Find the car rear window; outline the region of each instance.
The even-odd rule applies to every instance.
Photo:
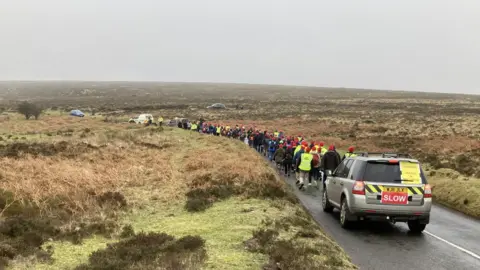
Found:
[[[401,177],[400,166],[398,163],[376,162],[367,162],[363,177],[363,180],[369,182],[395,183],[401,183]],[[421,169],[421,175],[422,183],[426,185],[426,180],[423,172]]]

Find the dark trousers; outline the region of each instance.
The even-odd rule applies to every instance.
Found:
[[[289,176],[291,169],[292,163],[290,162],[284,162],[284,172],[287,176],[287,173]]]
[[[312,168],[310,172],[309,181],[311,182],[312,177],[314,180],[318,180],[319,178],[319,168]]]

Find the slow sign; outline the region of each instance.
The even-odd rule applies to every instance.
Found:
[[[400,192],[382,192],[381,197],[381,203],[384,204],[392,204],[403,205],[408,204],[408,193]]]

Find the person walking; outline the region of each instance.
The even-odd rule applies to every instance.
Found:
[[[328,151],[326,147],[324,147],[325,143],[324,142],[320,142],[319,145],[320,147],[319,152],[321,157],[323,157],[327,151]]]
[[[190,130],[193,131],[198,131],[198,127],[196,123],[197,122],[194,122],[190,124]]]
[[[304,151],[305,152],[300,155],[300,157],[297,161],[297,166],[299,173],[299,190],[303,189],[304,185],[304,183],[309,177],[310,172],[312,168],[312,164],[313,158],[312,154],[310,154],[311,149],[307,146]]]
[[[306,148],[307,148],[306,143],[307,142],[302,142],[302,143],[300,146],[300,150],[295,153],[294,154],[293,160],[292,162],[294,165],[295,169],[296,183],[299,184],[300,182],[300,172],[298,166],[298,161],[303,153],[304,153]]]
[[[276,150],[275,143],[274,139],[273,141],[272,139],[269,143],[268,154],[268,158],[271,162],[273,160],[273,156]]]
[[[287,148],[285,152],[285,158],[283,162],[284,168],[284,175],[290,177],[290,172],[292,168],[293,152],[293,150],[291,146],[287,146]]]
[[[312,183],[317,183],[318,179],[319,181],[320,160],[321,162],[320,155],[318,152],[318,148],[313,148],[310,153],[311,153],[313,157],[312,162],[312,168],[309,177],[309,186],[312,182],[312,178],[315,182]]]
[[[281,170],[283,166],[282,166],[285,159],[285,154],[286,152],[284,146],[281,144],[280,144],[278,149],[275,152],[273,156],[273,158],[275,162],[278,169]]]
[[[269,144],[271,140],[271,136],[267,134],[266,133],[263,143],[263,153],[261,153],[265,156],[269,155],[268,154],[268,150]]]
[[[352,146],[351,145],[348,149],[348,152],[346,152],[342,160],[346,158],[355,157],[358,155],[354,153],[355,148]]]
[[[341,162],[340,156],[337,151],[336,153],[335,146],[331,144],[328,150],[323,156],[321,162],[321,167],[323,171],[323,183],[325,182],[327,174],[327,170],[332,172],[338,167]]]

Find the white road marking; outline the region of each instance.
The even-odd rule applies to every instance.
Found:
[[[479,260],[480,260],[480,255],[476,254],[475,253],[468,250],[450,242],[442,238],[431,233],[427,231],[425,231],[423,232],[447,244],[469,255]]]

